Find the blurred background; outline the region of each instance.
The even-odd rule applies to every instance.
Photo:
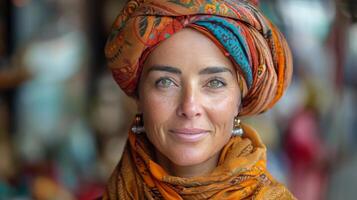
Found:
[[[125,96],[114,82],[105,64],[103,48],[112,23],[124,4],[124,0],[87,1],[83,0],[0,0],[0,200],[30,200],[77,199],[82,200],[93,199],[101,194],[108,178],[121,156],[130,122],[135,114],[136,108],[133,102]],[[282,31],[286,36],[292,49],[294,58],[294,77],[289,90],[275,108],[257,117],[243,119],[258,130],[268,147],[268,168],[278,180],[284,183],[299,199],[310,200],[335,199],[354,199],[357,194],[357,135],[355,131],[357,127],[357,0],[261,0],[261,7],[264,12]]]

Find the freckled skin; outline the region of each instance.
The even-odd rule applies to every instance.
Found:
[[[145,62],[139,85],[139,97],[137,101],[139,111],[143,113],[144,125],[147,136],[156,149],[156,161],[172,175],[187,177],[198,176],[209,172],[216,166],[220,151],[230,139],[234,118],[238,113],[238,109],[241,101],[240,92],[234,67],[232,63],[210,39],[197,31],[190,29],[184,29],[162,43],[152,51]],[[169,131],[181,128],[197,128],[205,130],[209,133],[199,141],[193,142],[181,141],[174,137]],[[216,67],[220,66],[230,70],[225,72],[202,74],[199,72],[208,67]],[[170,66],[180,71],[180,73],[175,73],[159,70],[149,70],[155,66]]]

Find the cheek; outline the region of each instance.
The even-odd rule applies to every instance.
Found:
[[[224,121],[223,119],[231,118],[235,117],[238,113],[238,109],[240,105],[240,100],[239,95],[233,96],[234,93],[227,93],[222,95],[214,98],[206,98],[209,100],[206,102],[206,106],[211,113],[216,113],[222,121]]]
[[[223,97],[211,99],[210,100],[207,104],[207,114],[212,126],[214,127],[216,134],[221,136],[223,135],[227,135],[227,137],[230,137],[233,126],[234,117],[238,114],[238,108],[240,103],[239,98],[238,96],[233,96],[228,94]]]
[[[144,118],[144,125],[149,138],[153,140],[164,140],[164,131],[166,128],[167,122],[174,113],[175,104],[176,100],[175,95],[170,96],[166,95],[158,95],[155,91],[151,91],[147,90],[149,92],[143,92],[141,100],[140,98],[139,106]],[[156,142],[151,141],[155,144]]]
[[[150,91],[144,94],[140,105],[143,113],[144,121],[144,125],[146,132],[146,134],[149,140],[155,147],[158,151],[163,152],[168,152],[167,147],[169,143],[169,139],[167,136],[166,131],[169,125],[169,121],[175,113],[175,109],[177,100],[173,94],[172,96],[166,95],[161,95],[154,91],[150,92]]]

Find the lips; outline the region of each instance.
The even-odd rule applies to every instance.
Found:
[[[204,129],[194,128],[182,128],[180,129],[173,129],[169,130],[169,133],[176,139],[182,142],[188,142],[192,143],[193,142],[197,142],[201,140],[209,134],[209,131]]]

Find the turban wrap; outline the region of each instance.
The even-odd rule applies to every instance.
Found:
[[[232,62],[235,66],[240,82],[239,84],[242,92],[242,105],[239,115],[241,116],[258,114],[270,108],[280,99],[290,82],[292,74],[292,65],[291,52],[283,35],[262,13],[257,7],[256,1],[232,0],[130,0],[117,18],[114,24],[105,48],[105,55],[114,78],[124,92],[130,96],[135,96],[138,83],[142,69],[142,62],[155,46],[183,28],[192,28],[204,34],[212,40]]]

